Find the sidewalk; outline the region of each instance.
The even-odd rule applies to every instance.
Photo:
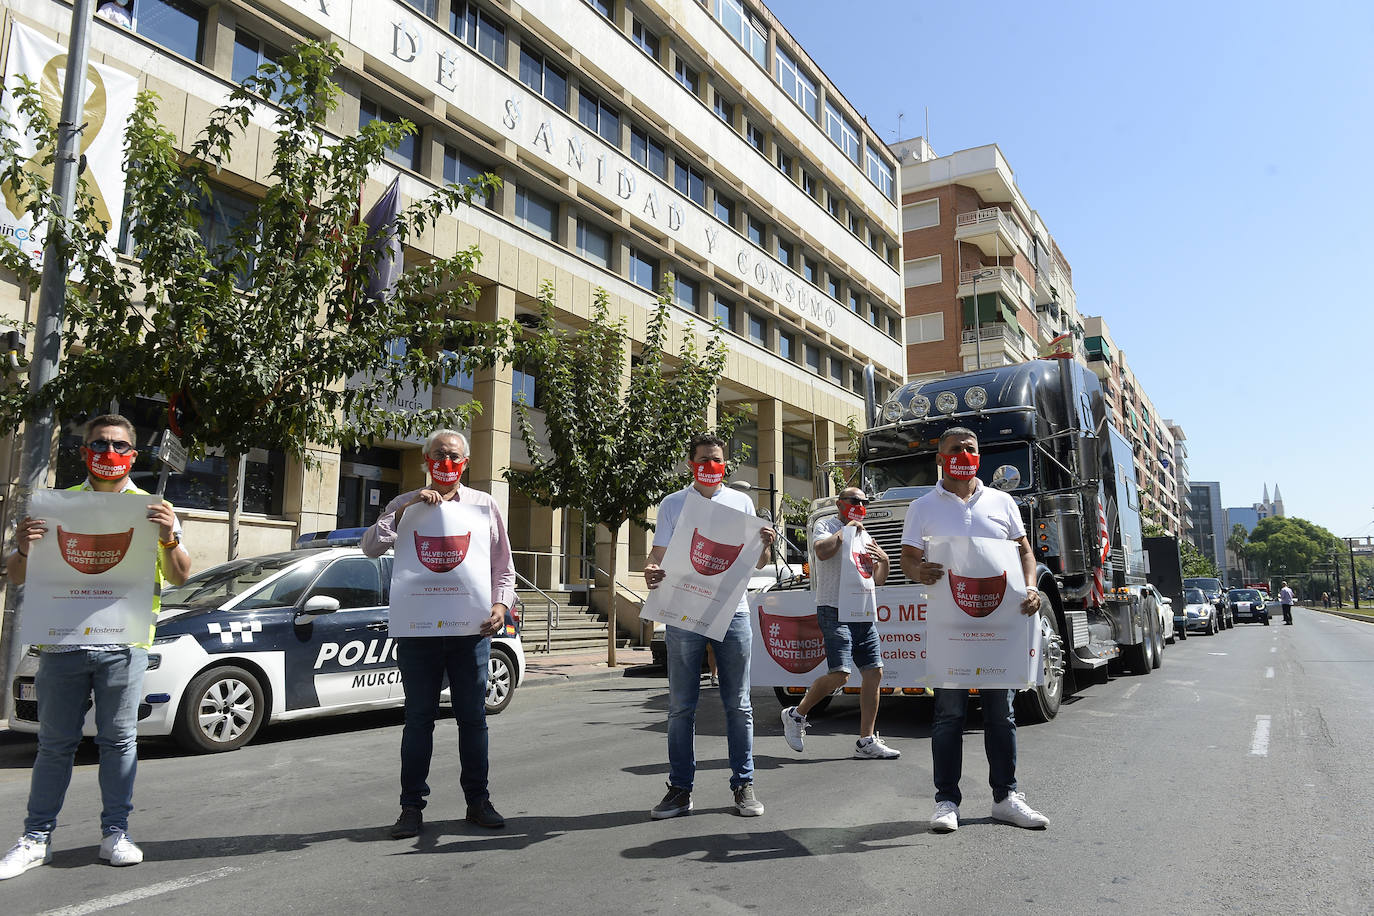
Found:
[[[550,656],[546,654],[526,652],[527,671],[520,689],[556,685],[579,681],[622,677],[629,673],[663,677],[666,684],[666,671],[652,668],[652,658],[649,647],[617,648],[615,668],[609,668],[606,661],[607,653],[605,648]]]

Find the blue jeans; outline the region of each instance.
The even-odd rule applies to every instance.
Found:
[[[840,622],[838,607],[818,604],[817,611],[818,624],[823,636],[829,673],[841,672],[851,674],[851,666],[856,664],[860,671],[883,667],[880,644],[876,628],[872,622]]]
[[[470,636],[399,638],[397,659],[405,693],[404,724],[401,742],[401,806],[424,809],[430,789],[427,783],[433,752],[433,732],[439,711],[444,675],[448,675],[451,703],[458,726],[460,783],[468,804],[476,804],[488,799],[488,738],[485,703],[489,673],[490,637]]]
[[[668,665],[669,695],[668,729],[669,781],[673,787],[692,790],[696,766],[694,747],[696,710],[699,697],[702,661],[708,641],[705,636],[668,625],[665,636]],[[725,714],[732,789],[752,782],[754,769],[752,756],[753,720],[750,693],[750,658],[752,647],[752,631],[748,612],[735,614],[722,641],[711,641],[716,656],[720,696]]]
[[[137,647],[113,646],[108,649],[41,653],[36,680],[39,725],[37,753],[32,772],[28,811],[24,824],[25,834],[46,839],[54,829],[71,780],[75,750],[81,742],[88,701],[93,693],[99,754],[98,779],[102,797],[101,833],[127,832],[137,765],[137,716],[148,651]]]
[[[936,688],[934,718],[931,741],[936,802],[947,801],[959,805],[962,797],[959,787],[962,765],[962,737],[969,696],[968,690]],[[989,781],[995,802],[1016,791],[1016,727],[1013,706],[1014,690],[991,689],[980,691],[984,723],[984,744],[989,767]]]

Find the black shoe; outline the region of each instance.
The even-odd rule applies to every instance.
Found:
[[[469,804],[467,808],[466,821],[490,829],[500,829],[505,827],[505,820],[494,808],[488,798],[477,804]]]
[[[403,839],[416,837],[423,829],[422,811],[417,807],[407,806],[402,808],[401,813],[392,827],[390,832],[393,839]]]
[[[692,811],[691,793],[690,789],[683,789],[669,784],[667,792],[659,804],[651,810],[651,819],[665,819],[687,814]]]

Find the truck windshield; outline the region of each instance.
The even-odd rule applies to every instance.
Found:
[[[871,495],[880,497],[885,491],[900,487],[933,486],[939,481],[934,451],[924,451],[919,453],[873,460],[865,463],[863,470],[866,491]],[[1030,445],[1026,443],[1015,442],[987,446],[981,453],[978,477],[985,484],[990,484],[998,467],[1011,464],[1017,469],[1021,479],[1017,491],[1029,489],[1032,484]]]

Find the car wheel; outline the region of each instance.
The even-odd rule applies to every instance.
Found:
[[[214,753],[235,750],[252,740],[268,716],[263,689],[255,675],[240,667],[225,666],[204,671],[192,680],[185,691],[174,728],[174,737],[183,748],[198,753]]]
[[[511,655],[499,647],[493,647],[490,653],[489,666],[489,673],[485,703],[486,712],[489,716],[498,714],[508,707],[513,698],[517,676],[516,665]]]
[[[1154,630],[1153,634],[1154,648],[1152,662],[1152,667],[1156,669],[1161,668],[1165,650],[1166,641],[1163,635],[1163,625],[1157,614],[1154,617]]]

